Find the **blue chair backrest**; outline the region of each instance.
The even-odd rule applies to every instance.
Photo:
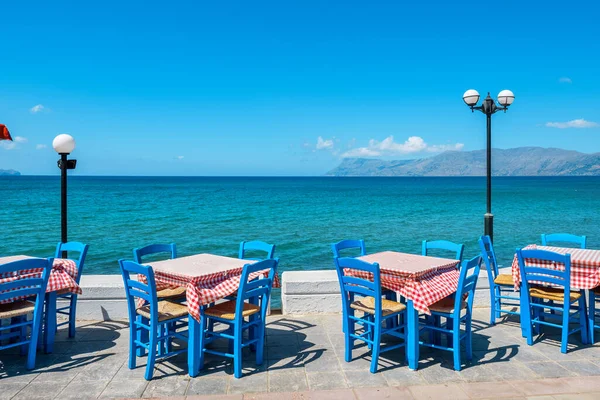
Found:
[[[130,321],[134,321],[136,317],[136,298],[141,298],[149,305],[151,317],[153,321],[158,321],[157,300],[157,294],[154,273],[150,266],[145,266],[133,261],[120,259],[119,264],[124,284],[128,306],[129,317]],[[132,279],[131,274],[145,277],[146,283],[136,279]]]
[[[561,254],[544,250],[532,250],[518,249],[516,250],[521,276],[521,281],[524,285],[522,289],[529,293],[529,282],[534,281],[537,283],[556,285],[564,287],[565,298],[570,298],[570,283],[571,277],[570,273],[571,267],[571,258],[570,254]],[[540,263],[543,267],[539,267]]]
[[[176,246],[174,242],[170,244],[153,244],[146,246],[142,248],[135,248],[133,251],[134,261],[139,264],[143,264],[142,257],[162,253],[170,253],[170,258],[173,259],[177,257]]]
[[[547,245],[551,242],[573,243],[579,245],[581,249],[586,249],[586,244],[587,238],[585,235],[581,236],[565,233],[558,233],[554,234],[541,234],[541,241],[543,246]]]
[[[480,237],[478,241],[481,253],[481,256],[486,267],[490,288],[494,288],[494,281],[498,274],[498,267],[496,258],[493,246],[490,237],[487,235],[485,235]]]
[[[42,307],[44,300],[49,277],[52,268],[53,258],[32,258],[15,261],[0,265],[0,278],[7,281],[0,283],[0,302],[9,301],[15,299],[36,297],[36,307]]]
[[[238,259],[256,260],[258,261],[266,259],[274,259],[275,245],[271,244],[261,241],[241,241],[239,248]],[[267,255],[263,258],[256,257],[252,258],[247,256],[246,252],[263,252]]]
[[[380,267],[378,263],[369,263],[355,258],[347,257],[336,257],[334,259],[342,296],[342,300],[344,304],[344,310],[348,312],[350,300],[354,298],[355,293],[361,296],[367,296],[374,297],[375,301],[375,312],[376,317],[381,318],[381,313],[382,309],[381,298]],[[368,278],[357,277],[344,274],[344,269],[349,269],[357,271],[368,276]]]
[[[236,316],[242,316],[243,304],[246,299],[258,299],[261,307],[261,318],[265,318],[266,313],[274,279],[277,272],[278,259],[268,259],[251,264],[246,264],[243,269],[238,290],[236,305]],[[268,274],[257,277],[251,280],[250,275],[257,272],[267,270]]]
[[[360,253],[358,254],[361,256],[366,255],[366,249],[364,240],[343,240],[339,242],[332,244],[332,250],[335,258],[341,256],[340,253],[341,250],[354,249],[358,249]]]
[[[422,256],[428,256],[428,251],[433,249],[449,251],[455,253],[455,259],[462,262],[463,253],[464,249],[464,245],[444,240],[440,240],[430,241],[424,240],[422,243]]]
[[[77,275],[76,282],[79,283],[82,273],[86,256],[88,251],[89,245],[78,242],[69,242],[65,243],[59,242],[56,248],[55,258],[62,258],[62,251],[67,252],[68,259],[75,261],[77,268]],[[78,257],[76,259],[72,254],[73,252],[77,253]]]
[[[481,265],[482,258],[481,256],[477,256],[471,259],[463,261],[460,270],[460,276],[457,291],[455,298],[455,310],[460,310],[461,303],[467,294],[467,301],[469,312],[472,310],[474,296]]]

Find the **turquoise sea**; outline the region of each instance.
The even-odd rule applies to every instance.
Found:
[[[297,178],[193,177],[86,177],[74,176],[69,178],[69,239],[90,243],[90,248],[84,274],[118,274],[117,259],[131,256],[133,248],[155,242],[176,242],[180,256],[203,252],[236,256],[240,240],[260,239],[277,245],[276,255],[281,259],[281,271],[332,268],[330,243],[346,238],[365,238],[368,252],[390,249],[419,253],[422,239],[446,239],[466,244],[465,257],[471,257],[478,252],[476,240],[482,233],[485,208],[485,178],[345,178],[323,177]],[[493,209],[495,217],[495,244],[501,265],[510,263],[515,247],[538,242],[540,233],[564,231],[588,235],[589,247],[600,248],[600,177],[512,177],[493,179]],[[58,177],[0,177],[0,255],[23,254],[49,257],[60,238],[60,183]]]

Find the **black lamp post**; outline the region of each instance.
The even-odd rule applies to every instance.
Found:
[[[490,237],[493,242],[493,215],[491,209],[491,193],[492,189],[491,180],[491,154],[492,150],[491,141],[491,118],[493,114],[499,111],[506,111],[513,102],[515,97],[512,91],[508,90],[502,90],[498,95],[498,101],[499,105],[492,99],[489,93],[480,106],[476,106],[479,100],[480,96],[476,90],[470,89],[465,92],[463,96],[464,102],[470,107],[473,112],[476,110],[480,111],[486,115],[487,123],[487,207],[487,211],[484,217],[484,233]]]
[[[72,136],[65,134],[59,134],[53,141],[53,147],[61,157],[58,161],[57,164],[61,171],[61,242],[66,244],[68,240],[67,237],[67,170],[71,169],[75,169],[77,161],[75,160],[68,160],[67,157],[75,148],[75,141]],[[61,257],[66,259],[67,255],[64,250]]]

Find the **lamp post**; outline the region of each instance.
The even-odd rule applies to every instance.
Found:
[[[498,106],[489,93],[480,106],[477,106],[480,96],[476,90],[470,89],[465,92],[463,96],[464,101],[471,109],[473,113],[476,110],[480,111],[486,115],[487,123],[487,210],[484,219],[484,233],[490,237],[493,242],[493,215],[491,209],[491,193],[492,189],[491,182],[491,154],[492,150],[491,141],[491,118],[493,114],[499,111],[506,112],[508,108],[513,102],[515,97],[512,91],[508,90],[502,90],[498,95]]]
[[[67,240],[67,169],[75,169],[77,160],[68,160],[67,157],[75,148],[75,141],[73,137],[67,134],[60,134],[54,138],[52,145],[55,150],[61,157],[57,164],[61,171],[61,242],[66,244]],[[62,258],[66,258],[67,254],[63,250]]]

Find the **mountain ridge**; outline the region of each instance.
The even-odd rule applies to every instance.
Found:
[[[406,160],[385,160],[365,158],[346,158],[335,168],[326,173],[326,176],[486,176],[486,150],[474,150],[472,151],[448,151],[431,157]],[[600,176],[600,153],[584,153],[556,148],[530,147],[519,147],[508,149],[492,149],[492,175],[497,176]]]

